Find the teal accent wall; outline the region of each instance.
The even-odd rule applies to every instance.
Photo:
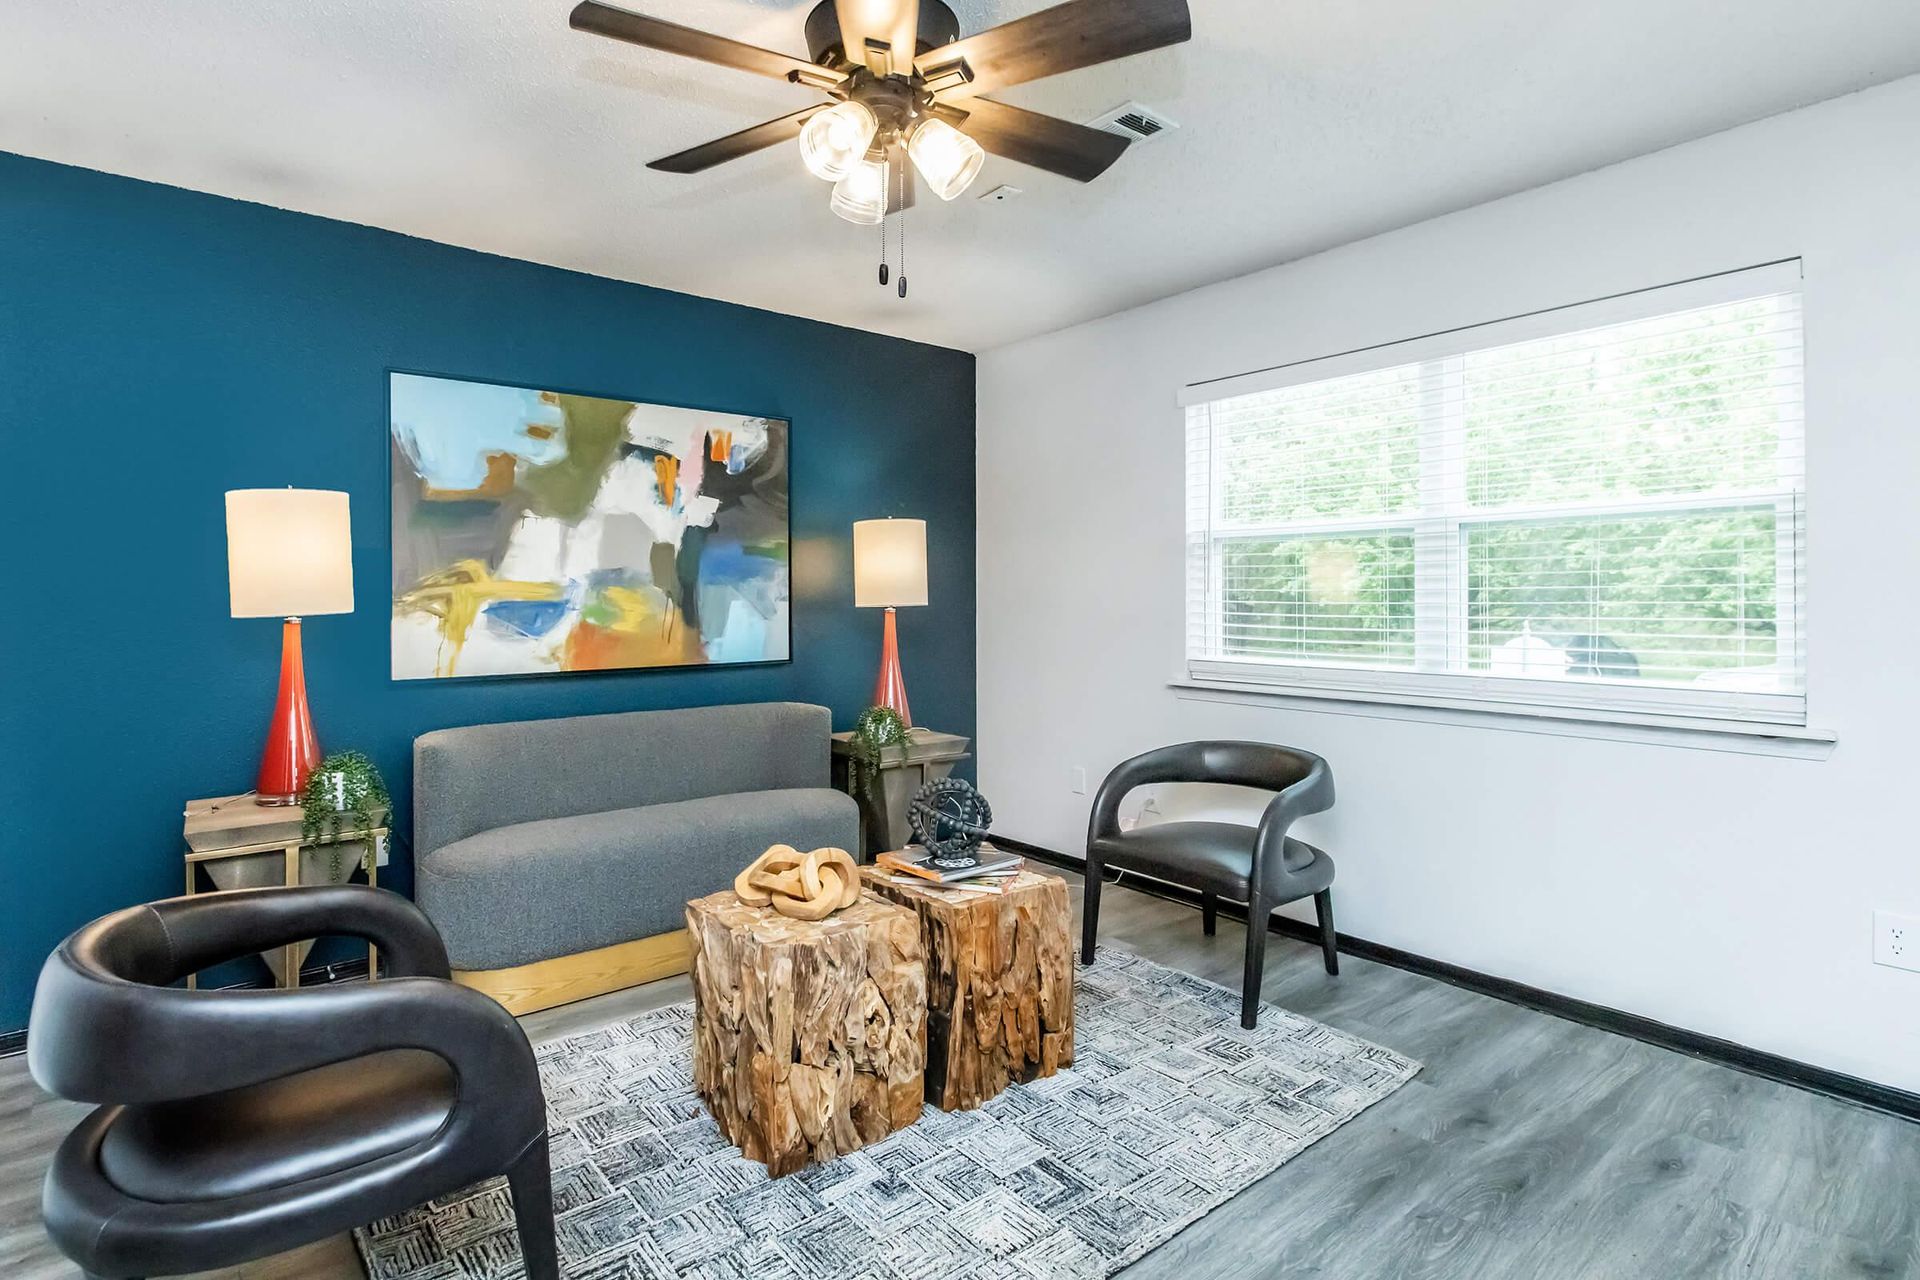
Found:
[[[917,721],[971,735],[975,721],[974,357],[964,353],[430,243],[396,234],[0,153],[0,702],[0,1032],[24,1027],[43,956],[70,930],[107,911],[180,892],[182,803],[250,787],[277,681],[279,623],[227,616],[223,493],[230,488],[291,486],[347,490],[353,503],[357,612],[306,622],[307,680],[324,746],[366,750],[387,775],[406,833],[412,738],[438,726],[778,698],[824,702],[846,728],[872,692],[881,618],[851,605],[851,522],[891,513],[929,521],[930,606],[900,611],[901,639]],[[387,371],[392,368],[775,415],[792,422],[793,662],[765,667],[392,683],[388,663]],[[409,846],[399,843],[387,881],[410,889]],[[607,234],[646,236],[645,212]]]

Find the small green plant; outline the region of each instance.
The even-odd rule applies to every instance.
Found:
[[[383,822],[391,806],[390,794],[374,763],[359,751],[343,751],[326,756],[310,775],[300,797],[303,808],[302,841],[306,844],[332,843],[331,882],[341,881],[341,844],[358,840],[367,840],[366,861],[376,856],[369,834]]]
[[[876,705],[868,708],[858,717],[851,733],[851,770],[856,796],[873,800],[872,786],[879,773],[884,751],[889,746],[904,746],[908,736],[908,726],[898,712],[888,707]]]

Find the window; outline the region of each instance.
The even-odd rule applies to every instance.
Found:
[[[1187,394],[1188,516],[1188,675],[1195,680],[1287,686],[1291,692],[1606,717],[1804,724],[1802,343],[1798,263],[1744,271],[1190,388]]]

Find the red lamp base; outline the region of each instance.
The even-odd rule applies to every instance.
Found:
[[[912,727],[912,722],[898,647],[895,611],[894,607],[886,607],[885,613],[881,665],[877,676],[872,705],[888,707],[895,711],[906,725]]]
[[[284,619],[282,658],[277,699],[255,787],[257,804],[268,806],[297,805],[309,775],[321,759],[320,746],[314,729],[304,679],[300,619],[291,617]]]

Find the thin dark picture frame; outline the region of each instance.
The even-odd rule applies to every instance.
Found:
[[[721,672],[788,666],[794,664],[792,466],[795,430],[792,418],[729,405],[656,400],[606,392],[389,365],[383,372],[385,383],[385,411],[382,426],[384,494],[387,533],[386,588],[383,594],[387,635],[387,672],[389,684],[431,687],[441,683],[608,678],[669,673]],[[570,670],[477,673],[404,678],[394,674],[392,565],[397,540],[398,514],[395,508],[394,452],[392,395],[395,376],[410,376],[677,409],[763,419],[785,427],[785,466],[787,501],[784,516],[787,553],[786,657],[780,658]]]

